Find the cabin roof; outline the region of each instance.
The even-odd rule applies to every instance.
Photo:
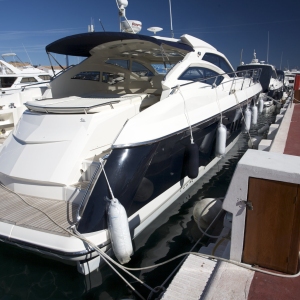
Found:
[[[134,34],[118,32],[94,32],[88,33],[78,34],[66,37],[53,42],[46,46],[46,52],[49,52],[66,55],[87,57],[91,56],[91,50],[96,47],[107,43],[119,41],[123,42],[127,40],[133,40],[149,42],[158,45],[167,45],[171,47],[189,52],[194,51],[193,47],[182,43],[168,40],[159,39],[149,36]]]

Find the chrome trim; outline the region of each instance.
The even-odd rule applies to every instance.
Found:
[[[113,109],[113,108],[112,104],[116,104],[120,102],[122,100],[113,100],[115,101],[110,101],[102,103],[97,104],[92,106],[84,107],[86,106],[78,107],[60,107],[58,108],[54,106],[51,107],[49,106],[44,107],[40,106],[36,106],[26,103],[23,104],[29,109],[29,110],[38,112],[42,112],[43,109],[46,113],[50,113],[48,112],[54,113],[58,111],[63,111],[64,113],[68,113],[68,111],[72,111],[71,112],[70,114],[84,112],[86,115],[87,113],[87,112],[97,107],[108,105]]]

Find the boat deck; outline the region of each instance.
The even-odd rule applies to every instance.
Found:
[[[73,96],[64,98],[52,99],[42,99],[33,101],[29,101],[24,104],[28,109],[36,112],[57,113],[67,113],[71,114],[78,113],[86,113],[95,112],[95,109],[101,110],[101,108],[108,105],[113,109],[113,105],[120,103],[122,101],[130,100],[133,101],[142,100],[147,97],[147,94],[126,94],[122,95],[114,94],[94,94],[83,97]]]
[[[78,204],[74,204],[66,201],[47,199],[45,198],[31,197],[24,195],[18,195],[7,190],[0,186],[0,221],[6,223],[13,224],[17,226],[25,227],[31,229],[58,235],[69,236],[67,229],[75,223]]]

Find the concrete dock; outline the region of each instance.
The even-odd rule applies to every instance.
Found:
[[[248,150],[237,167],[223,204],[223,209],[233,214],[233,222],[227,228],[225,223],[223,231],[231,231],[231,237],[229,241],[224,240],[225,233],[221,233],[220,238],[209,245],[200,249],[200,253],[224,258],[241,265],[236,265],[232,263],[194,255],[190,254],[163,295],[162,299],[178,300],[187,299],[191,300],[206,299],[222,300],[247,299],[300,299],[300,276],[293,275],[289,272],[285,272],[255,264],[248,264],[244,262],[245,256],[246,239],[245,235],[246,229],[246,216],[249,212],[249,205],[253,205],[249,201],[248,180],[253,177],[258,177],[263,180],[282,182],[299,186],[300,182],[300,103],[293,103],[293,97],[286,103],[277,116],[274,126],[270,126],[267,140],[262,140],[257,150]],[[251,270],[252,265],[258,269],[278,274],[284,277],[279,277]],[[298,234],[300,230],[299,217],[294,225]],[[258,249],[257,258],[265,249]],[[299,240],[295,240],[296,246],[299,252]],[[299,261],[297,260],[297,272],[299,272]],[[244,192],[242,187],[243,183],[245,187]],[[265,222],[270,221],[266,218]],[[268,240],[269,236],[264,238]]]

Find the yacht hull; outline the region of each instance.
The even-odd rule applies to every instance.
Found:
[[[186,167],[186,149],[190,142],[190,132],[188,128],[169,136],[153,142],[135,147],[128,147],[113,149],[105,164],[105,169],[111,189],[127,211],[132,238],[134,238],[170,205],[184,193],[215,164],[221,159],[214,154],[216,131],[221,116],[216,115],[200,123],[193,125],[193,138],[199,149],[199,173],[196,179],[188,179]],[[32,251],[40,255],[61,261],[70,264],[76,264],[80,273],[87,274],[99,266],[100,259],[95,251],[89,248],[79,239],[73,236],[61,236],[15,225],[0,222],[0,238],[2,242],[17,246],[26,250]],[[111,246],[107,230],[106,209],[106,199],[111,197],[106,179],[102,171],[95,184],[78,225],[78,231],[100,247],[104,252],[110,251]],[[243,122],[240,110],[248,105],[250,99],[223,112],[223,122],[227,129],[226,152],[234,145],[242,129]],[[258,96],[254,95],[253,100]]]

